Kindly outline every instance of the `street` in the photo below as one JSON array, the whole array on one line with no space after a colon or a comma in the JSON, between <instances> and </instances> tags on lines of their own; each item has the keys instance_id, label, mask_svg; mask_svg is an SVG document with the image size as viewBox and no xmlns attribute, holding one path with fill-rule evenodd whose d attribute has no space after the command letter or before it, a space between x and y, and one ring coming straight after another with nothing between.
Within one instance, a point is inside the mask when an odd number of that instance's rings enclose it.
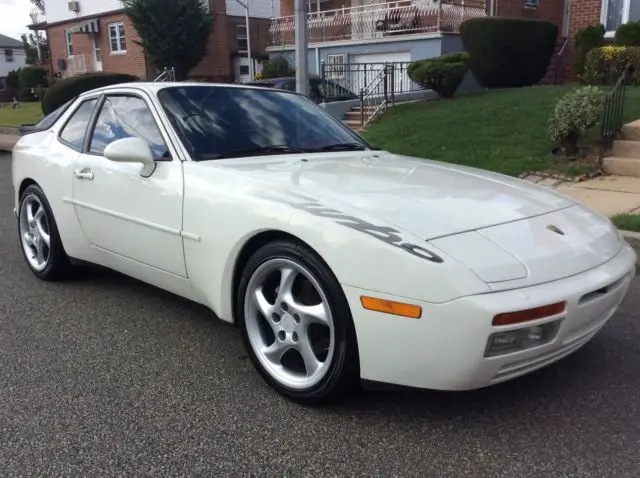
<instances>
[{"instance_id":1,"label":"street","mask_svg":"<svg viewBox=\"0 0 640 478\"><path fill-rule=\"evenodd\" d=\"M0 477L69 476L302 476L541 477L637 477L640 466L640 281L637 277L621 311L590 343L561 362L512 382L470 393L409 392L368 392L346 405L315 409L294 405L274 393L258 376L247 357L236 329L216 319L207 309L109 271L88 269L77 279L64 283L43 283L30 273L20 252L13 213L10 155L0 152Z\"/></svg>"}]
</instances>

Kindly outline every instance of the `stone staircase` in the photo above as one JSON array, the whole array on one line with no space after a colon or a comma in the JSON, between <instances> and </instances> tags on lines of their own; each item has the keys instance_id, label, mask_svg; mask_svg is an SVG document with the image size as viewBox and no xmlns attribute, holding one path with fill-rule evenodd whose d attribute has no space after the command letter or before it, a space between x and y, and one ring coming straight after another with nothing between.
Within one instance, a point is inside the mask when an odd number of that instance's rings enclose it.
<instances>
[{"instance_id":1,"label":"stone staircase","mask_svg":"<svg viewBox=\"0 0 640 478\"><path fill-rule=\"evenodd\" d=\"M350 111L346 112L343 118L343 123L352 129L356 131L364 131L364 128L361 127L360 122L361 117L360 115L361 107L362 106L358 105L353 107ZM367 118L366 112L371 112L371 113L375 110L376 106L365 106L365 119Z\"/></svg>"},{"instance_id":2,"label":"stone staircase","mask_svg":"<svg viewBox=\"0 0 640 478\"><path fill-rule=\"evenodd\" d=\"M603 165L603 169L605 173L624 176L640 177L640 119L623 126L619 139L615 140L612 149L611 155L604 158Z\"/></svg>"}]
</instances>

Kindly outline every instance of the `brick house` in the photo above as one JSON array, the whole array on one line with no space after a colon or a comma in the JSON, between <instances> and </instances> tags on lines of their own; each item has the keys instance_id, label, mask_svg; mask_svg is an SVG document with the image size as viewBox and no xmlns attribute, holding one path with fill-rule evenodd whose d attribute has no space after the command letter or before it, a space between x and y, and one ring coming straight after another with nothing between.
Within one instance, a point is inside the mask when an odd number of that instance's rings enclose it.
<instances>
[{"instance_id":1,"label":"brick house","mask_svg":"<svg viewBox=\"0 0 640 478\"><path fill-rule=\"evenodd\" d=\"M309 68L311 74L322 74L323 69L333 79L355 91L364 85L360 81L346 76L347 64L373 65L373 71L387 62L399 64L440 55L449 52L462 50L462 43L458 34L461 23L468 18L488 16L501 16L545 19L555 22L561 29L561 36L567 36L569 31L569 0L342 0L309 0ZM271 19L269 54L274 57L283 56L294 64L294 0L281 0L281 16ZM401 72L394 83L400 91L408 81Z\"/></svg>"},{"instance_id":2,"label":"brick house","mask_svg":"<svg viewBox=\"0 0 640 478\"><path fill-rule=\"evenodd\" d=\"M135 29L125 14L120 0L45 0L46 22L30 26L31 29L46 30L51 52L51 69L62 77L97 71L130 73L146 79L153 79L157 73L151 70L142 47L135 43L140 40ZM203 0L214 15L214 23L207 54L200 64L191 72L191 76L215 81L230 82L248 80L249 62L247 56L247 37L244 8L234 0ZM249 0L252 56L256 73L260 69L268 39L269 17L279 14L270 0Z\"/></svg>"}]
</instances>

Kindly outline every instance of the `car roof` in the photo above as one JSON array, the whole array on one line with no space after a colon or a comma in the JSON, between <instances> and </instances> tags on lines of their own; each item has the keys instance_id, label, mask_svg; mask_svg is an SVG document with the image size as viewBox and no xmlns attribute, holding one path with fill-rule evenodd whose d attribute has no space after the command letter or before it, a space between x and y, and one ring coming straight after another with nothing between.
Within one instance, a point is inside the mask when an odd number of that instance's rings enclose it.
<instances>
[{"instance_id":1,"label":"car roof","mask_svg":"<svg viewBox=\"0 0 640 478\"><path fill-rule=\"evenodd\" d=\"M156 95L160 90L172 87L219 87L245 89L267 90L272 91L270 88L247 84L223 83L193 82L184 81L186 82L131 82L119 83L96 88L85 92L80 95L81 96L125 88L130 88L147 91ZM297 94L298 93L281 90L284 92Z\"/></svg>"}]
</instances>

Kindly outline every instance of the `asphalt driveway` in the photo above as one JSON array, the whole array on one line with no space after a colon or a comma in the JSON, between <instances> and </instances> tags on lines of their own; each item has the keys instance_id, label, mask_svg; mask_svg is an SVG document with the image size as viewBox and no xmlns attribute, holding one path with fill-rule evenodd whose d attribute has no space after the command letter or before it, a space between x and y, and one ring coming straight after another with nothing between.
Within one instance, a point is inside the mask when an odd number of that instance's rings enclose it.
<instances>
[{"instance_id":1,"label":"asphalt driveway","mask_svg":"<svg viewBox=\"0 0 640 478\"><path fill-rule=\"evenodd\" d=\"M637 278L623 308L592 342L564 361L516 381L472 393L370 393L347 405L326 409L302 408L275 395L260 379L246 357L237 330L215 319L206 309L111 272L88 270L81 279L59 284L41 283L29 272L20 255L12 211L9 155L0 155L0 477L33 476L302 476L539 477L637 477L640 466L640 282Z\"/></svg>"}]
</instances>

